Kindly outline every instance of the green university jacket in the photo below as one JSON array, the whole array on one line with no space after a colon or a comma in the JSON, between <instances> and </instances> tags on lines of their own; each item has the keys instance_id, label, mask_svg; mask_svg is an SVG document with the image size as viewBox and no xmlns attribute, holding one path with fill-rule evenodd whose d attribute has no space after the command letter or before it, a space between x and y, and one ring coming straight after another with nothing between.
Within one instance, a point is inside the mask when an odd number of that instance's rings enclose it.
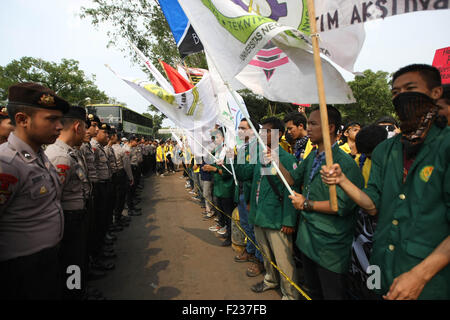
<instances>
[{"instance_id":1,"label":"green university jacket","mask_svg":"<svg viewBox=\"0 0 450 320\"><path fill-rule=\"evenodd\" d=\"M272 178L275 185L284 199L280 202L277 196L272 189L265 175L261 175L261 170L262 166L258 158L257 164L252 164L238 165L236 174L245 180L252 180L250 196L250 204L249 223L264 228L280 230L282 226L295 227L296 223L296 215L295 210L289 197L289 192L276 174L274 168L268 168L268 171L272 172ZM285 151L280 146L279 151L279 160L287 170L291 172L295 169L297 165L295 157ZM258 203L256 197L259 181L260 185Z\"/></svg>"},{"instance_id":2,"label":"green university jacket","mask_svg":"<svg viewBox=\"0 0 450 320\"><path fill-rule=\"evenodd\" d=\"M297 235L296 245L304 254L321 266L333 272L340 273L346 273L349 269L351 258L351 249L356 220L357 206L339 186L336 186L339 212L335 215L316 212L299 211L300 215L299 229ZM328 186L322 182L319 170L312 179L311 184L308 183L312 167L317 151L310 153L307 157L292 174L296 186L304 185L302 194L306 197L309 190L309 199L313 201L326 201L330 199ZM336 145L332 148L333 160L334 163L339 163L346 176L356 185L361 189L364 185L363 178L358 167L353 159ZM324 159L322 165L326 164Z\"/></svg>"},{"instance_id":3,"label":"green university jacket","mask_svg":"<svg viewBox=\"0 0 450 320\"><path fill-rule=\"evenodd\" d=\"M403 149L400 135L387 140L377 146L372 155L372 166L368 186L364 191L373 200L378 212L378 221L374 236L374 245L370 261L372 265L379 265L381 273L381 287L380 294L386 294L395 278L411 269L425 259L450 233L450 127L440 128L434 124L428 134L408 173L405 184L402 183L403 171ZM418 299L450 299L450 266L447 266L431 279L424 288Z\"/></svg>"}]
</instances>

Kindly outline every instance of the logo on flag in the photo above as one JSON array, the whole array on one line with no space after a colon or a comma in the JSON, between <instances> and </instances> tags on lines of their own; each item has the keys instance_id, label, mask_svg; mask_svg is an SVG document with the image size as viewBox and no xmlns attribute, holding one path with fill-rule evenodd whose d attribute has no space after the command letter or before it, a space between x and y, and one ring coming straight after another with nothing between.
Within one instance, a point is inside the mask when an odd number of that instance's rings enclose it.
<instances>
[{"instance_id":1,"label":"logo on flag","mask_svg":"<svg viewBox=\"0 0 450 320\"><path fill-rule=\"evenodd\" d=\"M283 53L283 51L274 45L269 41L267 45L261 50L257 54L254 59L250 61L250 65L262 68L263 71L266 77L267 81L269 81L275 71L277 67L289 63L289 59L287 55Z\"/></svg>"}]
</instances>

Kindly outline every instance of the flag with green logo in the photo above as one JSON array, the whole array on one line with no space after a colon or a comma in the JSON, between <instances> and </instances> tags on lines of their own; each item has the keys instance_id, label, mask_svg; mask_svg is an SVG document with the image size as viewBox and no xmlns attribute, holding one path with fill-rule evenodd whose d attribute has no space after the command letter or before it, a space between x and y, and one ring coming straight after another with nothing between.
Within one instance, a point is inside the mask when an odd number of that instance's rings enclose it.
<instances>
[{"instance_id":1,"label":"flag with green logo","mask_svg":"<svg viewBox=\"0 0 450 320\"><path fill-rule=\"evenodd\" d=\"M319 103L318 98L314 64L310 37L305 33L301 32L302 26L292 27L276 21L274 16L261 15L254 11L248 12L240 5L231 0L178 0L181 6L194 27L209 57L225 81L230 82L235 78L241 83L256 93L265 96L268 100L295 103ZM327 60L322 60L324 79L328 103L350 103L354 101L351 90L339 72ZM300 18L304 26L307 24L306 15L303 11Z\"/></svg>"}]
</instances>

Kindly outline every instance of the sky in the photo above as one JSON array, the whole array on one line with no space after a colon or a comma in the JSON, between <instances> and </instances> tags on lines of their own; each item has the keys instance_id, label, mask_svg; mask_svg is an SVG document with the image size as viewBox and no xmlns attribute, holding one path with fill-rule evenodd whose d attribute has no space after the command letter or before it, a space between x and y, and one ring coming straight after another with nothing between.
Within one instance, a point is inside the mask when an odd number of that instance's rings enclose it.
<instances>
[{"instance_id":1,"label":"sky","mask_svg":"<svg viewBox=\"0 0 450 320\"><path fill-rule=\"evenodd\" d=\"M92 26L89 19L80 19L80 6L91 7L91 0L0 0L2 10L0 12L0 65L5 66L13 60L29 56L59 63L62 58L78 60L81 68L87 75L96 75L96 85L109 96L126 103L128 107L140 113L147 112L148 102L139 94L111 73L103 64L109 64L115 71L124 76L145 79L146 75L141 71L140 66L131 63L131 59L114 47L107 48L108 39L105 28L96 29ZM433 11L412 13L365 23L366 39L355 66L356 73L368 69L393 72L403 66L413 63L432 63L436 49L450 46L450 10ZM342 69L338 69L347 81L353 80L353 74ZM169 126L173 125L168 119L162 125Z\"/></svg>"}]
</instances>

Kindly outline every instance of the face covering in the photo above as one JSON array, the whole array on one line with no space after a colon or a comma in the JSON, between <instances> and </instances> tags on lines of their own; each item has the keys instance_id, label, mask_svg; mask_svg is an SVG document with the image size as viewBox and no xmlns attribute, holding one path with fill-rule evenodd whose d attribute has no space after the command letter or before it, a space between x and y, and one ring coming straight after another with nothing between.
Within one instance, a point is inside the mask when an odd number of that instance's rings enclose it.
<instances>
[{"instance_id":1,"label":"face covering","mask_svg":"<svg viewBox=\"0 0 450 320\"><path fill-rule=\"evenodd\" d=\"M402 138L401 140L405 147L408 157L414 156L418 151L433 123L438 113L438 108L430 97L422 93L416 92L406 92L398 95L393 101L396 112L400 120L400 127L402 134Z\"/></svg>"}]
</instances>

